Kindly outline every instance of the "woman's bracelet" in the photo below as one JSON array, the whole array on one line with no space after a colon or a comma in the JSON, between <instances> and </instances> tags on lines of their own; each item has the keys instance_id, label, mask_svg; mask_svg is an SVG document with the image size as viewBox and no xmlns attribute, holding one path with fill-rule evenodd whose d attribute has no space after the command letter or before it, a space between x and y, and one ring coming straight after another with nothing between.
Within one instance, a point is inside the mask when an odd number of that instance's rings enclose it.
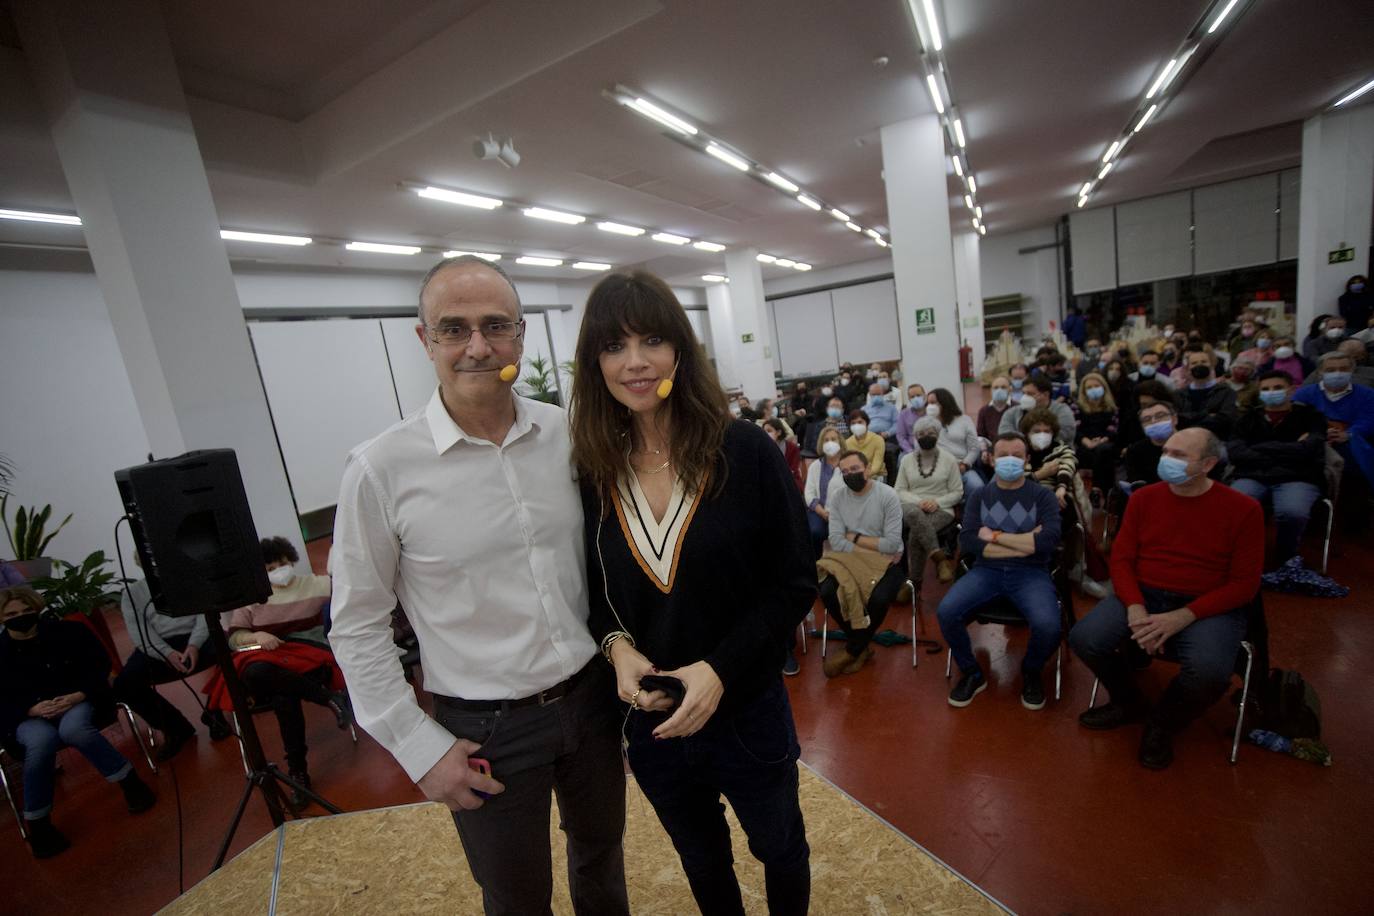
<instances>
[{"instance_id":1,"label":"woman's bracelet","mask_svg":"<svg viewBox=\"0 0 1374 916\"><path fill-rule=\"evenodd\" d=\"M611 661L610 650L614 642L622 638L628 641L632 648L635 646L634 640L626 631L613 631L603 638L600 648L603 655L607 661Z\"/></svg>"}]
</instances>

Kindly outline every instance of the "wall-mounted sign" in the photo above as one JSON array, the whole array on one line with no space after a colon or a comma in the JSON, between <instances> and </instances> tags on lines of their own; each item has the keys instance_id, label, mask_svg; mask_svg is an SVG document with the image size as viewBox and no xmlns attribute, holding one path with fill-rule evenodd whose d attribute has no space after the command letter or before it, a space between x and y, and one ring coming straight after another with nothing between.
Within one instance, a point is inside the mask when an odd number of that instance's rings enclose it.
<instances>
[{"instance_id":1,"label":"wall-mounted sign","mask_svg":"<svg viewBox=\"0 0 1374 916\"><path fill-rule=\"evenodd\" d=\"M919 335L935 333L935 312L934 308L920 308L915 311L916 328Z\"/></svg>"},{"instance_id":2,"label":"wall-mounted sign","mask_svg":"<svg viewBox=\"0 0 1374 916\"><path fill-rule=\"evenodd\" d=\"M745 333L741 335L741 339L742 343L752 343L756 336L752 333Z\"/></svg>"},{"instance_id":3,"label":"wall-mounted sign","mask_svg":"<svg viewBox=\"0 0 1374 916\"><path fill-rule=\"evenodd\" d=\"M1352 247L1346 247L1333 250L1328 253L1328 264L1334 264L1344 262L1350 262L1355 260L1355 249Z\"/></svg>"}]
</instances>

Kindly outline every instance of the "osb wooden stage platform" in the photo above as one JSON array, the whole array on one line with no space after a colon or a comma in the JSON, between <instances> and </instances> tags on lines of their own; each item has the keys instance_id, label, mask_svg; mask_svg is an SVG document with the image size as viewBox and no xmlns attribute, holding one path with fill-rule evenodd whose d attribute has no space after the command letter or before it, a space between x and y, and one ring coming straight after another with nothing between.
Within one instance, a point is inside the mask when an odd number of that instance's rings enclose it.
<instances>
[{"instance_id":1,"label":"osb wooden stage platform","mask_svg":"<svg viewBox=\"0 0 1374 916\"><path fill-rule=\"evenodd\" d=\"M267 835L160 912L174 916L301 916L305 914L433 914L482 916L481 895L468 870L450 813L438 804L428 803L294 821ZM799 789L811 848L812 912L821 916L863 914L999 914L1007 911L890 825L803 765ZM632 912L640 916L676 916L697 912L674 849L649 805L632 778L627 783L626 871ZM762 866L750 855L735 816L729 810L737 872L748 912L766 914ZM571 914L563 847L555 804L551 824L554 871L554 913Z\"/></svg>"}]
</instances>

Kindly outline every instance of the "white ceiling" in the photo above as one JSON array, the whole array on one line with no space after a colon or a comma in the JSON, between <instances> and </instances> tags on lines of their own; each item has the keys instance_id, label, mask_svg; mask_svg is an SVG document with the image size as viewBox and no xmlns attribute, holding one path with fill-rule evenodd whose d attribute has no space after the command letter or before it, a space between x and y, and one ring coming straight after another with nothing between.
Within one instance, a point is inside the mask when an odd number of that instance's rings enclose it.
<instances>
[{"instance_id":1,"label":"white ceiling","mask_svg":"<svg viewBox=\"0 0 1374 916\"><path fill-rule=\"evenodd\" d=\"M680 284L723 269L723 256L527 219L511 206L489 213L420 199L397 186L404 181L431 183L762 250L826 267L873 259L882 250L831 219L679 143L601 96L614 83L638 88L869 226L886 228L878 127L931 111L905 0L797 1L772 0L600 0L561 5L528 0L306 0L195 4L164 0L162 6L223 226L239 229L517 253L536 253L646 267ZM1105 147L1124 125L1158 67L1207 8L1203 0L935 0L945 29L951 90L961 110L990 233L1044 224L1065 213ZM1096 205L1295 164L1300 154L1300 123L1374 70L1374 4L1355 0L1308 3L1248 0L1212 55L1139 137L1092 202ZM11 23L0 25L0 207L73 210ZM348 252L329 244L296 250L229 242L231 256L300 264L424 268L433 260ZM488 132L512 136L524 162L514 170L472 158L471 143ZM0 241L80 244L79 230L11 223L0 226ZM966 212L951 175L951 213L962 223ZM766 278L793 272L765 266ZM573 276L530 268L529 275Z\"/></svg>"}]
</instances>

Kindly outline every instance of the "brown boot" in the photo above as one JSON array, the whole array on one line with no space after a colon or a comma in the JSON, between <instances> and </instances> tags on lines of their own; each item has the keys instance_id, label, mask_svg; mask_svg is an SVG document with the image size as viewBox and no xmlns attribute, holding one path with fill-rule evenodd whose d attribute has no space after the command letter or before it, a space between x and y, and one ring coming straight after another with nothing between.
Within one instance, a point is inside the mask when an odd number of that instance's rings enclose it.
<instances>
[{"instance_id":1,"label":"brown boot","mask_svg":"<svg viewBox=\"0 0 1374 916\"><path fill-rule=\"evenodd\" d=\"M942 551L936 559L938 581L943 584L949 584L954 580L955 574L955 567L951 558Z\"/></svg>"},{"instance_id":2,"label":"brown boot","mask_svg":"<svg viewBox=\"0 0 1374 916\"><path fill-rule=\"evenodd\" d=\"M908 604L912 599L912 594L911 587L904 582L894 599L894 603L901 604Z\"/></svg>"},{"instance_id":3,"label":"brown boot","mask_svg":"<svg viewBox=\"0 0 1374 916\"><path fill-rule=\"evenodd\" d=\"M826 677L831 678L846 672L849 666L860 660L848 653L847 649L840 649L823 661L823 670Z\"/></svg>"},{"instance_id":4,"label":"brown boot","mask_svg":"<svg viewBox=\"0 0 1374 916\"><path fill-rule=\"evenodd\" d=\"M867 646L856 659L855 657L850 664L841 669L840 674L850 674L857 673L866 663L872 659L874 655L874 651L871 646Z\"/></svg>"}]
</instances>

